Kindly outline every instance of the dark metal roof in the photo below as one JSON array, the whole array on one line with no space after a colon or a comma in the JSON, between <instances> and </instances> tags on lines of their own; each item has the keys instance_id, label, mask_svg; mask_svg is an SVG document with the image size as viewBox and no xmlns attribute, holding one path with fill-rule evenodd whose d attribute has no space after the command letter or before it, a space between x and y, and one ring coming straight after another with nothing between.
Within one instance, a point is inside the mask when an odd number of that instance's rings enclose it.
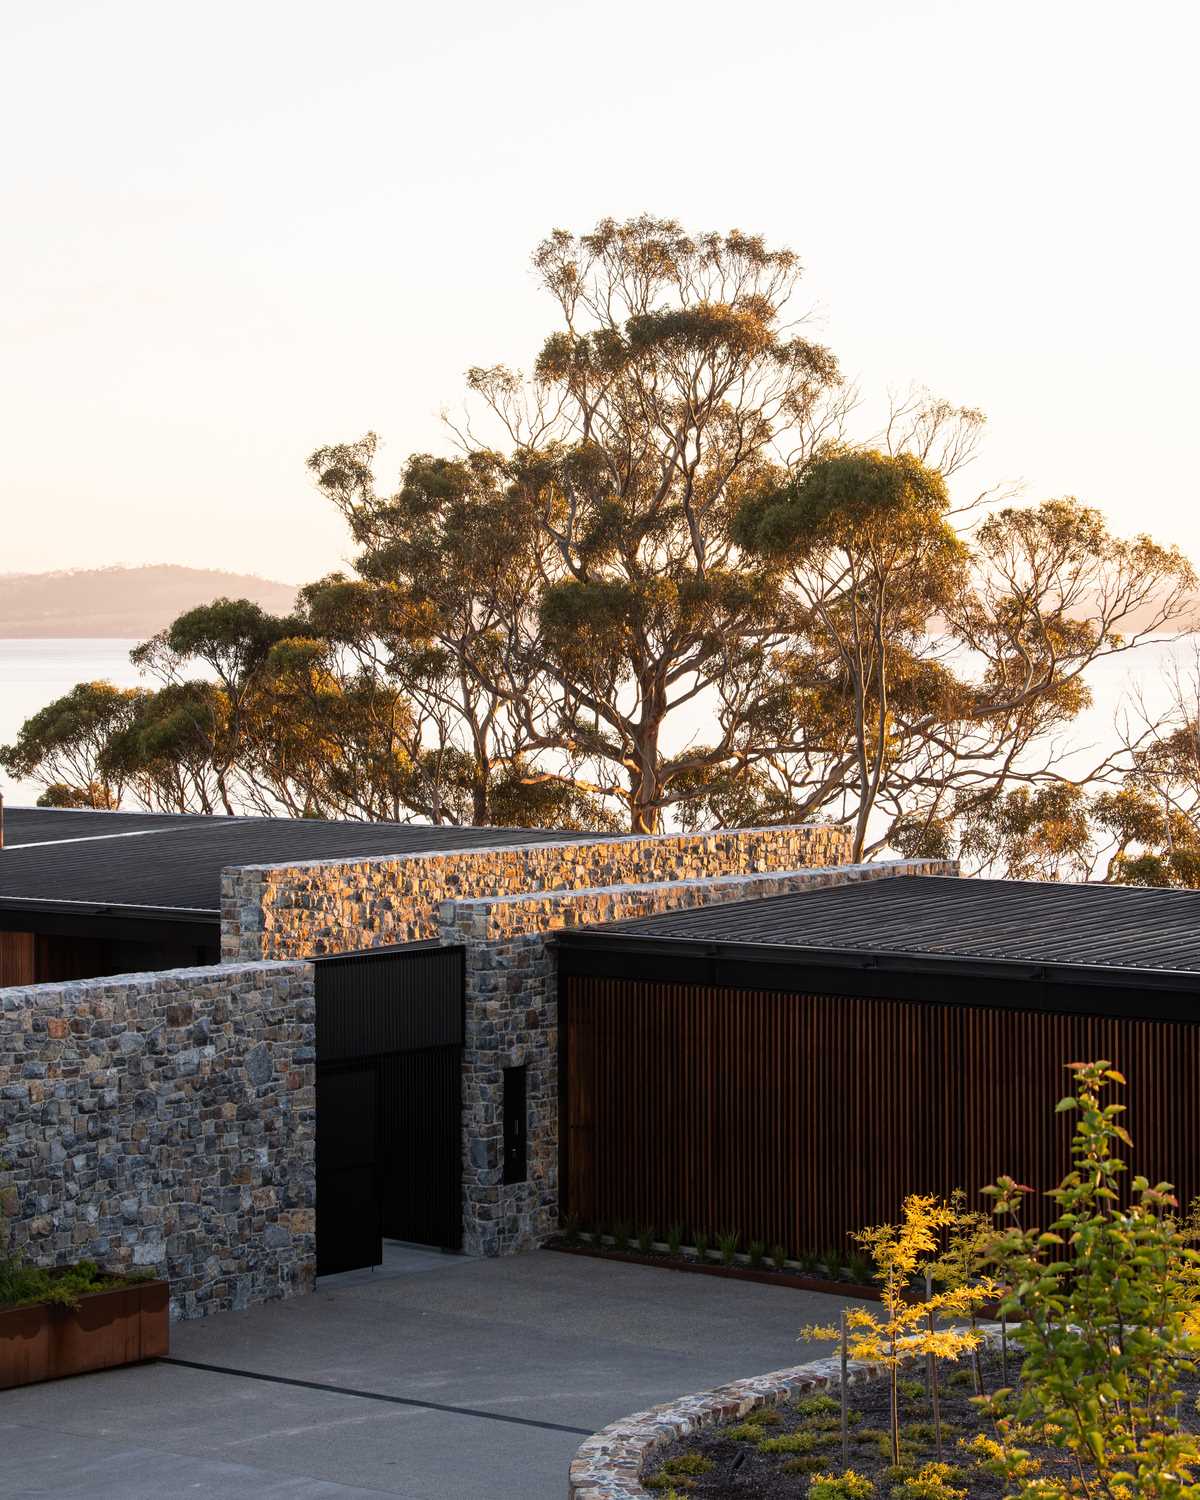
<instances>
[{"instance_id":1,"label":"dark metal roof","mask_svg":"<svg viewBox=\"0 0 1200 1500\"><path fill-rule=\"evenodd\" d=\"M0 906L48 907L65 903L218 913L220 870L230 866L361 858L580 840L594 835L545 830L502 828L458 828L411 824L191 816L45 809L5 808L5 845L0 851Z\"/></svg>"},{"instance_id":2,"label":"dark metal roof","mask_svg":"<svg viewBox=\"0 0 1200 1500\"><path fill-rule=\"evenodd\" d=\"M1103 970L1109 982L1154 983L1154 976L1200 975L1200 892L1134 887L912 876L885 878L742 902L704 906L562 933L560 941L573 946L604 944L689 948L795 964L842 962L869 969L888 962L989 966L1020 965L1029 977L1048 978L1054 969L1094 978Z\"/></svg>"}]
</instances>

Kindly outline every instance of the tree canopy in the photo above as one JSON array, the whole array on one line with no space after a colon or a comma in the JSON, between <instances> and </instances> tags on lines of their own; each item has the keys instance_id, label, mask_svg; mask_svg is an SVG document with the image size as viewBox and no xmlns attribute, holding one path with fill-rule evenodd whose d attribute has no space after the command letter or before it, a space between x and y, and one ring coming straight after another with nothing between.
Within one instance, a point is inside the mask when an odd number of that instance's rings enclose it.
<instances>
[{"instance_id":1,"label":"tree canopy","mask_svg":"<svg viewBox=\"0 0 1200 1500\"><path fill-rule=\"evenodd\" d=\"M87 684L29 721L3 763L68 795L184 808L644 831L832 817L850 826L859 858L883 849L949 854L1019 870L1081 869L1107 829L1115 876L1154 856L1173 879L1188 867L1178 815L1193 762L1187 727L1105 758L1095 787L1063 769L1068 730L1090 701L1086 673L1098 661L1181 626L1196 579L1180 552L1144 537L1115 538L1098 511L1069 496L1021 506L961 491L985 424L981 412L915 391L895 402L883 431L855 437L856 395L796 304L802 268L795 254L742 231L691 234L673 220L641 216L578 235L556 230L535 249L532 267L556 314L526 375L503 365L469 370L467 417L449 425L450 451L409 457L393 485L383 480L375 435L323 445L307 461L312 480L345 519L356 550L351 572L334 572L302 589L294 614L276 619L246 600L221 600L185 614L133 654L161 686L131 697Z\"/></svg>"}]
</instances>

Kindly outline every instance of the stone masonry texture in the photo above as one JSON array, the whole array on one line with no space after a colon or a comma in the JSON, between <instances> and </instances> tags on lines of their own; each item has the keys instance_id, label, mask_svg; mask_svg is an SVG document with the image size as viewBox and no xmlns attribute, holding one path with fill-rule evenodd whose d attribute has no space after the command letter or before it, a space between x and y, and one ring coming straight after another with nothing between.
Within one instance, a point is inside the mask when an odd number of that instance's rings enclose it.
<instances>
[{"instance_id":1,"label":"stone masonry texture","mask_svg":"<svg viewBox=\"0 0 1200 1500\"><path fill-rule=\"evenodd\" d=\"M956 864L936 861L899 861L587 889L443 901L439 911L439 938L465 946L466 1026L463 1081L464 1245L470 1254L506 1254L535 1247L556 1230L558 1222L558 1010L554 950L546 940L557 929L617 920L704 904L772 896L796 890L902 875L957 875ZM502 1184L502 1069L523 1064L527 1067L527 1180L518 1184Z\"/></svg>"},{"instance_id":2,"label":"stone masonry texture","mask_svg":"<svg viewBox=\"0 0 1200 1500\"><path fill-rule=\"evenodd\" d=\"M850 866L850 833L842 827L816 824L689 834L634 835L542 844L227 869L222 876L222 960L229 963L303 958L434 938L466 947L466 1027L463 1090L464 1243L468 1253L496 1256L534 1247L557 1227L558 1082L556 969L546 935L563 926L608 921L683 906L777 894L806 887L906 873L957 874L956 865L931 860ZM527 1070L528 1178L523 1184L501 1185L502 1069L523 1063Z\"/></svg>"},{"instance_id":3,"label":"stone masonry texture","mask_svg":"<svg viewBox=\"0 0 1200 1500\"><path fill-rule=\"evenodd\" d=\"M567 842L292 865L244 866L223 871L221 898L222 959L226 962L297 958L436 937L442 900L573 889L583 889L844 864L850 859L849 831L830 825L799 825L690 834L636 835Z\"/></svg>"},{"instance_id":4,"label":"stone masonry texture","mask_svg":"<svg viewBox=\"0 0 1200 1500\"><path fill-rule=\"evenodd\" d=\"M6 1165L0 1176L0 1234L10 1249L45 1267L87 1258L113 1269L143 1268L170 1279L173 1317L193 1317L311 1290L315 1268L315 1007L311 964L253 963L0 989L0 1154Z\"/></svg>"}]
</instances>

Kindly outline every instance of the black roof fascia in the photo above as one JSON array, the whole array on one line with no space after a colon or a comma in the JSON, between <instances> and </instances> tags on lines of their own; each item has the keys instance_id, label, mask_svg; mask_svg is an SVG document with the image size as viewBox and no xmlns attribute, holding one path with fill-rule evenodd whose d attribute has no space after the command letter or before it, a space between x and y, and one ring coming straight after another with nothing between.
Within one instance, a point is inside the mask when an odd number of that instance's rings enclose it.
<instances>
[{"instance_id":1,"label":"black roof fascia","mask_svg":"<svg viewBox=\"0 0 1200 1500\"><path fill-rule=\"evenodd\" d=\"M750 945L686 939L646 938L594 928L559 930L551 936L563 977L606 977L746 989L843 995L849 997L923 1001L944 1004L1194 1022L1200 1022L1200 973L1112 968L856 950L805 948L792 945Z\"/></svg>"},{"instance_id":2,"label":"black roof fascia","mask_svg":"<svg viewBox=\"0 0 1200 1500\"><path fill-rule=\"evenodd\" d=\"M65 901L56 902L35 898L3 897L0 901L0 931L34 932L50 936L78 937L159 942L169 940L206 945L219 938L220 913L204 909L124 906Z\"/></svg>"}]
</instances>

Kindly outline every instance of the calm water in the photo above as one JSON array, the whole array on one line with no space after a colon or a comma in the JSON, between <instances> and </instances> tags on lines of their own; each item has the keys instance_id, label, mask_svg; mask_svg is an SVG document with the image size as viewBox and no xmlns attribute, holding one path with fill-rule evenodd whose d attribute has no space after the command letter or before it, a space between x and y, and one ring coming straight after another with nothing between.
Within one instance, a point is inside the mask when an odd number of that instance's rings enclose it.
<instances>
[{"instance_id":1,"label":"calm water","mask_svg":"<svg viewBox=\"0 0 1200 1500\"><path fill-rule=\"evenodd\" d=\"M99 639L0 640L0 745L12 741L26 717L79 682L106 679L122 686L135 686L142 680L128 659L135 641ZM1177 645L1145 648L1095 668L1090 679L1097 703L1073 728L1074 763L1081 766L1097 757L1096 750L1113 742L1113 719L1135 688L1140 688L1153 708L1167 701L1163 670L1173 659L1186 669L1194 651L1189 641ZM0 782L0 788L12 805L35 801L39 788L24 782ZM684 740L698 725L680 726Z\"/></svg>"}]
</instances>

